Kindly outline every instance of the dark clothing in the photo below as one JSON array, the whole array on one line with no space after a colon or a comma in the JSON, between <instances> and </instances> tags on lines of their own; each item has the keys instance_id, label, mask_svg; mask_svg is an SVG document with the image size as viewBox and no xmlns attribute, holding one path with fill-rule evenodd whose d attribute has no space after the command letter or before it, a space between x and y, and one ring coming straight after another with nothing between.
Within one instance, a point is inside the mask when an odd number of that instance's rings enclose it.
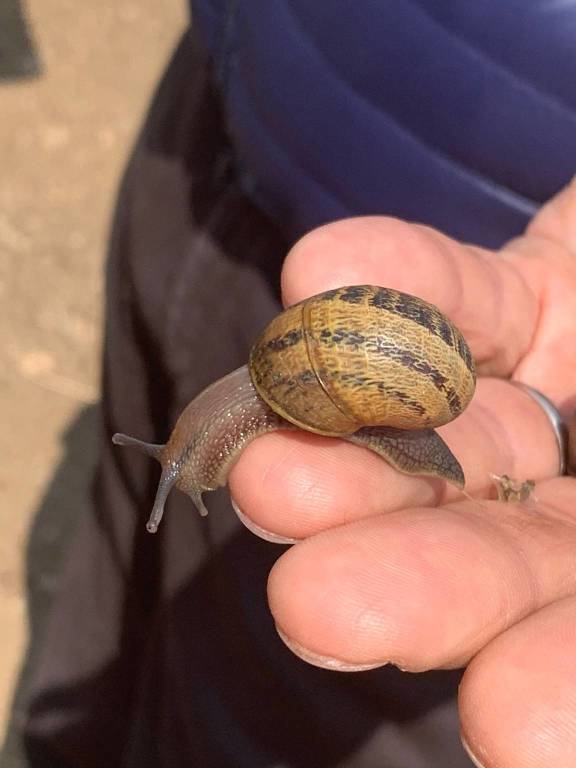
<instances>
[{"instance_id":1,"label":"dark clothing","mask_svg":"<svg viewBox=\"0 0 576 768\"><path fill-rule=\"evenodd\" d=\"M57 768L241 768L361 768L424 768L469 766L460 746L453 699L459 674L406 675L391 667L352 676L316 669L295 658L278 639L265 601L266 576L282 548L257 540L236 522L225 492L209 495L210 516L201 520L185 495L173 491L160 532L153 537L144 530L158 476L158 465L139 454L112 446L109 437L116 430L163 441L180 410L204 385L244 362L255 334L278 309L279 272L288 242L240 192L205 61L187 37L180 47L159 90L122 186L111 246L108 279L102 462L95 487L92 513L80 523L32 685L33 698L25 729L30 766Z\"/></svg>"},{"instance_id":2,"label":"dark clothing","mask_svg":"<svg viewBox=\"0 0 576 768\"><path fill-rule=\"evenodd\" d=\"M243 181L246 192L294 237L326 221L353 215L384 213L429 224L459 239L495 247L522 231L537 208L570 179L576 165L576 4L548 0L286 0L191 0L196 20L214 56L229 127L245 175Z\"/></svg>"}]
</instances>

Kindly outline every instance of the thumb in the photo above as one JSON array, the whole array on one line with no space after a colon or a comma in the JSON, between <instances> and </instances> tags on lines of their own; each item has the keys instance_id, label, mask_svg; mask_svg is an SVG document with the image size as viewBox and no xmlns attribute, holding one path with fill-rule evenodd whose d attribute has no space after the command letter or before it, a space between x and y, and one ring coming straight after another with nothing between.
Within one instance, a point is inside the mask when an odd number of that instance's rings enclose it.
<instances>
[{"instance_id":1,"label":"thumb","mask_svg":"<svg viewBox=\"0 0 576 768\"><path fill-rule=\"evenodd\" d=\"M562 247L567 249L576 256L576 175L570 183L542 207L529 226L526 233L528 237L545 238L558 244Z\"/></svg>"}]
</instances>

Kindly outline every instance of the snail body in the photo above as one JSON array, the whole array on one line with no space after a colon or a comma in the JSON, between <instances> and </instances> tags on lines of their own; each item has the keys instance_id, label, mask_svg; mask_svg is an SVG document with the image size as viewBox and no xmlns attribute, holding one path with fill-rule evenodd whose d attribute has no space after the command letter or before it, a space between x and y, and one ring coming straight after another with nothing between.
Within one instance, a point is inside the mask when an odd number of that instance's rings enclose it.
<instances>
[{"instance_id":1,"label":"snail body","mask_svg":"<svg viewBox=\"0 0 576 768\"><path fill-rule=\"evenodd\" d=\"M408 294L375 286L351 286L324 292L292 306L273 319L252 347L249 363L208 387L189 404L179 418L166 445L149 444L121 434L113 435L114 443L135 446L162 462L162 474L147 530L156 531L162 515L165 499L173 485L190 495L202 515L206 513L201 493L226 484L229 470L247 444L260 434L277 429L303 429L323 435L339 437L373 450L402 472L436 476L463 488L464 477L460 464L433 428L454 420L465 408L473 395L475 384L474 362L461 332L434 306Z\"/></svg>"}]
</instances>

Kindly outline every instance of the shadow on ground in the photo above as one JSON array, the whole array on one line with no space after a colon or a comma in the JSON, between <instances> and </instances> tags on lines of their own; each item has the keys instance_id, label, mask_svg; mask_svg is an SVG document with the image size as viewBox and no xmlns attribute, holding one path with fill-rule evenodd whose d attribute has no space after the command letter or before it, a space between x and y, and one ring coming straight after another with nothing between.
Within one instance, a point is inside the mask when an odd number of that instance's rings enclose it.
<instances>
[{"instance_id":1,"label":"shadow on ground","mask_svg":"<svg viewBox=\"0 0 576 768\"><path fill-rule=\"evenodd\" d=\"M29 645L22 664L4 744L0 756L0 768L24 768L25 762L21 749L19 732L26 704L26 690L41 644L43 631L56 589L59 575L68 550L68 545L78 520L86 508L89 489L96 461L98 428L98 406L90 406L82 409L70 424L63 435L64 455L34 515L26 547L26 580L28 611Z\"/></svg>"},{"instance_id":2,"label":"shadow on ground","mask_svg":"<svg viewBox=\"0 0 576 768\"><path fill-rule=\"evenodd\" d=\"M0 80L10 81L40 75L40 64L30 30L25 17L25 13L20 0L0 0Z\"/></svg>"}]
</instances>

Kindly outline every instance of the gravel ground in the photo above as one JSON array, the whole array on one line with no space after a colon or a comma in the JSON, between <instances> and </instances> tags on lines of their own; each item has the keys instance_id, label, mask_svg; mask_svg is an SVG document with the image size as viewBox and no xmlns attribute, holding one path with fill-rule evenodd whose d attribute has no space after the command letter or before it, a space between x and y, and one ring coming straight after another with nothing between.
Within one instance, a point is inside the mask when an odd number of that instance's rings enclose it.
<instances>
[{"instance_id":1,"label":"gravel ground","mask_svg":"<svg viewBox=\"0 0 576 768\"><path fill-rule=\"evenodd\" d=\"M0 328L0 499L0 627L0 743L7 720L13 692L27 644L27 588L50 599L65 546L64 535L83 507L95 457L94 427L98 396L103 261L109 221L117 182L152 89L185 22L185 0L101 0L91 3L68 0L29 0L27 13L42 65L39 78L0 82L0 301L2 309ZM47 600L40 600L32 621L41 621ZM1 766L20 764L4 755Z\"/></svg>"}]
</instances>

